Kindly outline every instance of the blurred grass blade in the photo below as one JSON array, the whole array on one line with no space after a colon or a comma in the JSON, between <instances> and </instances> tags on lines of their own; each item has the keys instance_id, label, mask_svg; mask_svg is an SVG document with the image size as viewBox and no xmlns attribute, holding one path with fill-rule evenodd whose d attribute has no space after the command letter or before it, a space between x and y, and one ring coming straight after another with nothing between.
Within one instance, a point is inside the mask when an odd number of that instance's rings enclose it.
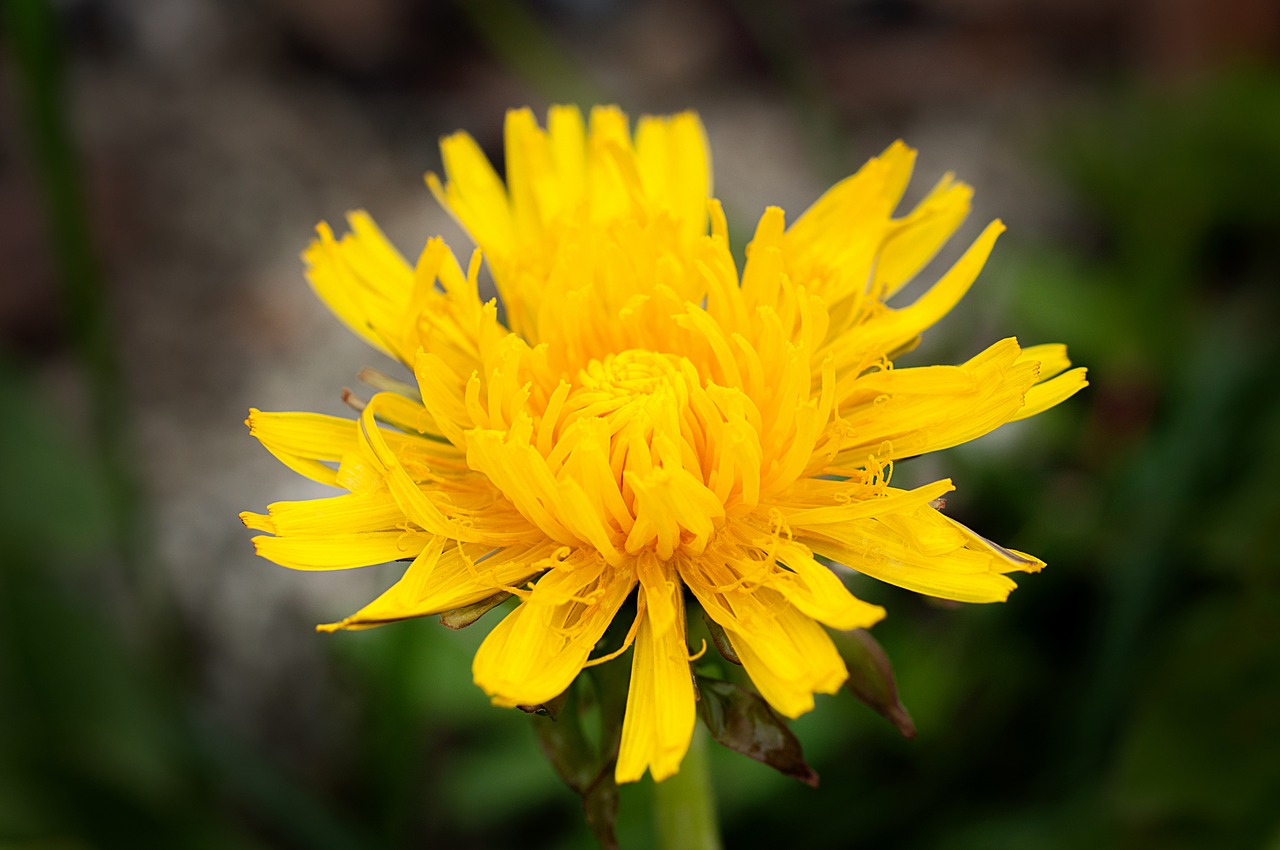
<instances>
[{"instance_id":1,"label":"blurred grass blade","mask_svg":"<svg viewBox=\"0 0 1280 850\"><path fill-rule=\"evenodd\" d=\"M18 74L29 143L43 191L53 252L58 264L62 302L71 340L84 372L90 395L92 436L109 491L117 553L127 567L137 572L142 535L138 533L139 517L138 490L127 439L127 419L122 372L111 327L101 272L93 246L79 158L73 146L67 119L64 62L58 24L52 8L45 0L3 0L3 31Z\"/></svg>"}]
</instances>

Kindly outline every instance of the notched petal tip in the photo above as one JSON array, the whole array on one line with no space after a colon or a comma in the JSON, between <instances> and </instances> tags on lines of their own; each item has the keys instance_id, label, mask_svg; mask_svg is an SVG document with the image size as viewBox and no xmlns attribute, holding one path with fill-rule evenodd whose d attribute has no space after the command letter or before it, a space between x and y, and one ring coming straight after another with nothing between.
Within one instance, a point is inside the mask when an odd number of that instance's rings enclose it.
<instances>
[{"instance_id":1,"label":"notched petal tip","mask_svg":"<svg viewBox=\"0 0 1280 850\"><path fill-rule=\"evenodd\" d=\"M439 202L444 203L444 184L436 172L432 171L428 171L424 173L424 181L429 189Z\"/></svg>"},{"instance_id":2,"label":"notched petal tip","mask_svg":"<svg viewBox=\"0 0 1280 850\"><path fill-rule=\"evenodd\" d=\"M238 514L239 519L245 527L251 530L264 532L268 534L276 534L276 527L269 515L248 511L243 511Z\"/></svg>"},{"instance_id":3,"label":"notched petal tip","mask_svg":"<svg viewBox=\"0 0 1280 850\"><path fill-rule=\"evenodd\" d=\"M896 156L904 154L915 154L917 150L908 145L903 139L899 138L893 141L880 155L880 157L891 156Z\"/></svg>"}]
</instances>

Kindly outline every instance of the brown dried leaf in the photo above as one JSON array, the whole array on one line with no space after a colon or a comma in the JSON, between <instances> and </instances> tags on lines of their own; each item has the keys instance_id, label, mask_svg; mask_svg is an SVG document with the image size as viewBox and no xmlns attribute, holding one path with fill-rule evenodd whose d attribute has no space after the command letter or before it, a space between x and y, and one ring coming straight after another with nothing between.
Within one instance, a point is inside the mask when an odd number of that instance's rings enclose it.
<instances>
[{"instance_id":1,"label":"brown dried leaf","mask_svg":"<svg viewBox=\"0 0 1280 850\"><path fill-rule=\"evenodd\" d=\"M722 745L767 765L812 787L817 787L819 776L805 761L800 744L783 719L758 695L730 682L699 676L698 681L701 698L699 705L702 718L713 738Z\"/></svg>"},{"instance_id":2,"label":"brown dried leaf","mask_svg":"<svg viewBox=\"0 0 1280 850\"><path fill-rule=\"evenodd\" d=\"M913 738L916 733L914 723L899 697L890 662L883 649L866 629L856 629L848 631L832 630L832 637L850 673L845 686L861 701L890 721L905 738Z\"/></svg>"}]
</instances>

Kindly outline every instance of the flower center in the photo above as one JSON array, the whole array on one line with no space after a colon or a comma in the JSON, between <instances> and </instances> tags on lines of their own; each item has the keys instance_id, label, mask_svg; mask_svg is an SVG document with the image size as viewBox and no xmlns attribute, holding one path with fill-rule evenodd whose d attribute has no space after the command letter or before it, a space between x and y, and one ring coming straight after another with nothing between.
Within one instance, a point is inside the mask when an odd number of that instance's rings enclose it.
<instances>
[{"instance_id":1,"label":"flower center","mask_svg":"<svg viewBox=\"0 0 1280 850\"><path fill-rule=\"evenodd\" d=\"M606 355L604 360L592 360L578 373L579 391L608 393L627 402L637 396L651 395L662 385L680 381L680 363L685 359L676 356L642 349L630 349L619 353Z\"/></svg>"},{"instance_id":2,"label":"flower center","mask_svg":"<svg viewBox=\"0 0 1280 850\"><path fill-rule=\"evenodd\" d=\"M665 560L681 550L701 554L725 514L723 499L706 485L715 476L713 447L707 431L707 418L719 419L693 363L685 357L634 348L592 361L580 370L559 411L549 408L546 415L557 417L557 438L546 458L558 477L573 480L596 510L600 529L591 518L561 516L561 520L592 541L611 561L650 550Z\"/></svg>"}]
</instances>

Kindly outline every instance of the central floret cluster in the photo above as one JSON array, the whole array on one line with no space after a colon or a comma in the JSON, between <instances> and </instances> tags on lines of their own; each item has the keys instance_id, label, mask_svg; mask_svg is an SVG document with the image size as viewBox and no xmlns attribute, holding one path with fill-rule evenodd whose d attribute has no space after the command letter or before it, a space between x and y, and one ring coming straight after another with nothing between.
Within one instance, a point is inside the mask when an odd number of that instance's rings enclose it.
<instances>
[{"instance_id":1,"label":"central floret cluster","mask_svg":"<svg viewBox=\"0 0 1280 850\"><path fill-rule=\"evenodd\" d=\"M580 482L591 481L592 494L605 506L610 545L600 551L608 558L619 559L619 547L629 556L652 549L660 559L668 560L678 551L699 556L723 520L732 479L712 466L720 414L689 359L642 349L633 349L590 362L578 375L577 386L569 392L559 417L558 438L547 461L554 464L562 460ZM717 492L721 480L727 485Z\"/></svg>"},{"instance_id":2,"label":"central floret cluster","mask_svg":"<svg viewBox=\"0 0 1280 850\"><path fill-rule=\"evenodd\" d=\"M466 432L469 463L482 470L519 512L551 538L568 545L592 545L610 564L618 566L642 552L652 551L664 562L678 552L700 555L726 516L726 505L741 502L742 493L725 461L726 450L718 445L727 424L710 388L703 386L696 367L688 358L634 348L591 361L570 381L560 380L537 416L518 414L512 428L505 432L475 429Z\"/></svg>"}]
</instances>

